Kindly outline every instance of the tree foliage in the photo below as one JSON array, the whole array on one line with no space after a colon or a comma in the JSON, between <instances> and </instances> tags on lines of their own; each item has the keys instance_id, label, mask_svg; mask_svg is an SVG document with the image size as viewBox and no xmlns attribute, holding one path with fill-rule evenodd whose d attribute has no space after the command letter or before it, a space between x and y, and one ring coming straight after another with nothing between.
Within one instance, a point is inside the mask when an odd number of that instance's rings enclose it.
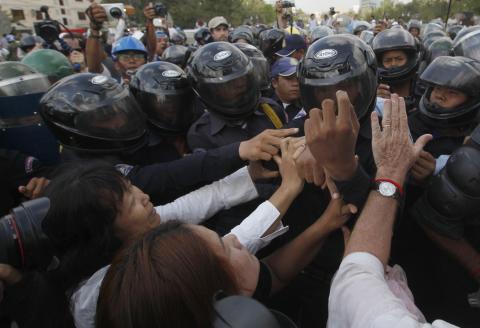
<instances>
[{"instance_id":1,"label":"tree foliage","mask_svg":"<svg viewBox=\"0 0 480 328\"><path fill-rule=\"evenodd\" d=\"M369 19L372 15L377 18L402 18L406 21L412 18L421 19L424 21L428 21L435 18L440 18L445 19L448 9L448 0L414 0L408 3L403 3L391 0L384 0L379 7L371 11L364 11L361 16L365 19ZM466 12L472 12L477 15L480 14L480 0L453 0L450 15L451 18L455 13Z\"/></svg>"}]
</instances>

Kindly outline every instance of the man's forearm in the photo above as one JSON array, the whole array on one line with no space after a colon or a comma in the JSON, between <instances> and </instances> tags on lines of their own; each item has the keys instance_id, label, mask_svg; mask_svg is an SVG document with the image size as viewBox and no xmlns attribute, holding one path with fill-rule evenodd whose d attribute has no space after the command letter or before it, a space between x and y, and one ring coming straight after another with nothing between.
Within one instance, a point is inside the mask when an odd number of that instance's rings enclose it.
<instances>
[{"instance_id":1,"label":"man's forearm","mask_svg":"<svg viewBox=\"0 0 480 328\"><path fill-rule=\"evenodd\" d=\"M95 38L91 36L87 38L86 49L86 56L88 71L92 73L102 73L103 70L101 62L104 57L104 52L100 38ZM99 31L91 31L91 33L95 33L96 36Z\"/></svg>"},{"instance_id":2,"label":"man's forearm","mask_svg":"<svg viewBox=\"0 0 480 328\"><path fill-rule=\"evenodd\" d=\"M369 195L365 206L358 220L352 233L346 248L345 255L356 252L367 252L376 256L386 267L390 254L392 233L395 217L397 205L397 200L385 197L372 190Z\"/></svg>"},{"instance_id":3,"label":"man's forearm","mask_svg":"<svg viewBox=\"0 0 480 328\"><path fill-rule=\"evenodd\" d=\"M147 42L148 58L151 62L154 58L154 57L156 50L156 40L155 29L152 21L148 21L146 27L146 38Z\"/></svg>"},{"instance_id":4,"label":"man's forearm","mask_svg":"<svg viewBox=\"0 0 480 328\"><path fill-rule=\"evenodd\" d=\"M275 282L272 287L273 292L280 289L291 280L313 260L317 253L323 245L323 241L330 232L323 220L319 219L301 234L292 241L281 248L263 260L269 267L276 279L274 279Z\"/></svg>"}]
</instances>

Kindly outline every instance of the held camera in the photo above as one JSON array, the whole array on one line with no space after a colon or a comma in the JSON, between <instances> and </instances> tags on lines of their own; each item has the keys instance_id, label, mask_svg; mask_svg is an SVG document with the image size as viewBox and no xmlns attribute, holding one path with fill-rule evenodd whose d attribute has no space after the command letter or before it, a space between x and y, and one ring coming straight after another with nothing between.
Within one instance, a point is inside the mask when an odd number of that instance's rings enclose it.
<instances>
[{"instance_id":1,"label":"held camera","mask_svg":"<svg viewBox=\"0 0 480 328\"><path fill-rule=\"evenodd\" d=\"M295 3L287 0L281 2L281 7L284 8L290 8L295 7Z\"/></svg>"},{"instance_id":2,"label":"held camera","mask_svg":"<svg viewBox=\"0 0 480 328\"><path fill-rule=\"evenodd\" d=\"M49 44L53 44L58 38L60 33L60 26L59 22L55 20L51 20L48 11L48 6L42 6L40 9L41 12L45 14L45 19L40 22L35 22L34 25L35 33L42 38Z\"/></svg>"},{"instance_id":3,"label":"held camera","mask_svg":"<svg viewBox=\"0 0 480 328\"><path fill-rule=\"evenodd\" d=\"M159 2L154 5L155 15L161 17L166 17L168 13L167 8L165 5L160 2Z\"/></svg>"},{"instance_id":4,"label":"held camera","mask_svg":"<svg viewBox=\"0 0 480 328\"><path fill-rule=\"evenodd\" d=\"M41 225L50 207L50 202L48 198L43 197L37 199L25 202L18 207L11 210L10 214L6 215L0 219L0 263L8 264L18 269L25 270L45 270L52 262L54 258L53 249L47 236L43 233Z\"/></svg>"},{"instance_id":5,"label":"held camera","mask_svg":"<svg viewBox=\"0 0 480 328\"><path fill-rule=\"evenodd\" d=\"M101 5L105 10L109 21L113 21L122 18L124 15L124 7L123 3L114 3L110 4L101 4Z\"/></svg>"},{"instance_id":6,"label":"held camera","mask_svg":"<svg viewBox=\"0 0 480 328\"><path fill-rule=\"evenodd\" d=\"M333 16L338 12L336 12L334 7L330 7L329 11L329 15L332 16Z\"/></svg>"}]
</instances>

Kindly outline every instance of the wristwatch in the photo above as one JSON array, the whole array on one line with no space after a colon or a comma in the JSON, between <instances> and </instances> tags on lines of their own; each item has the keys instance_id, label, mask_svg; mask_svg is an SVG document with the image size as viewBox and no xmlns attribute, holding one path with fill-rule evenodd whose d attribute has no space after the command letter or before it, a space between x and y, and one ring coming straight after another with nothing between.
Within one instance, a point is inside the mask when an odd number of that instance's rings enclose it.
<instances>
[{"instance_id":1,"label":"wristwatch","mask_svg":"<svg viewBox=\"0 0 480 328\"><path fill-rule=\"evenodd\" d=\"M400 199L403 193L400 186L394 182L389 180L380 179L376 179L375 181L374 179L374 184L372 189L380 193L380 195L398 200Z\"/></svg>"}]
</instances>

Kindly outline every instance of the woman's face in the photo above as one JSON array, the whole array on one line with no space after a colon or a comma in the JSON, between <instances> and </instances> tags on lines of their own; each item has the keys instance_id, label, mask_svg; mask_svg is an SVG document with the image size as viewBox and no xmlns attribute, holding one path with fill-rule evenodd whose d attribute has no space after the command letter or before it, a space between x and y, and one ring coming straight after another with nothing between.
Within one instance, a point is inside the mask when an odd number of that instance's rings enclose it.
<instances>
[{"instance_id":1,"label":"woman's face","mask_svg":"<svg viewBox=\"0 0 480 328\"><path fill-rule=\"evenodd\" d=\"M457 107L465 103L468 99L467 95L461 92L454 89L438 86L434 86L430 96L430 102L438 105L444 108L448 109L452 109Z\"/></svg>"},{"instance_id":2,"label":"woman's face","mask_svg":"<svg viewBox=\"0 0 480 328\"><path fill-rule=\"evenodd\" d=\"M152 204L148 195L144 193L138 188L134 186L129 182L126 182L128 187L126 192L124 194L123 199L120 205L119 213L113 224L115 235L124 242L131 240L140 235L156 227L160 224L160 217Z\"/></svg>"},{"instance_id":3,"label":"woman's face","mask_svg":"<svg viewBox=\"0 0 480 328\"><path fill-rule=\"evenodd\" d=\"M238 240L235 235L228 235L222 238L219 237L217 233L204 227L195 225L189 225L189 227L203 239L204 239L214 253L220 258L228 262L232 268L235 275L237 287L241 294L247 296L252 296L257 286L260 267L258 259L247 250Z\"/></svg>"}]
</instances>

